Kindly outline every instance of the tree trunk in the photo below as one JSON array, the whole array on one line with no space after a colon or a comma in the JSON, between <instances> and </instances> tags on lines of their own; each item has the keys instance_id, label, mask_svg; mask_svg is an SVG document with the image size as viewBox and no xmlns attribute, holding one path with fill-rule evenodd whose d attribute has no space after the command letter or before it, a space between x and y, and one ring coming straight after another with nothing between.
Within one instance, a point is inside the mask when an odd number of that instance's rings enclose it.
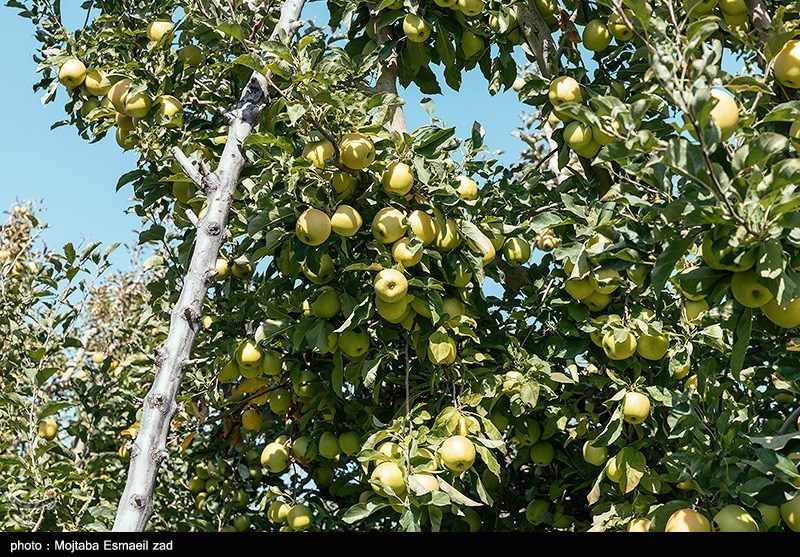
<instances>
[{"instance_id":1,"label":"tree trunk","mask_svg":"<svg viewBox=\"0 0 800 557\"><path fill-rule=\"evenodd\" d=\"M143 531L153 513L153 497L159 466L166 457L166 443L171 420L177 408L176 398L199 326L203 307L209 285L215 274L215 263L224 240L228 217L245 159L241 144L251 133L262 111L269 102L267 78L259 73L253 73L237 105L230 113L230 126L227 141L215 173L203 174L195 170L178 149L174 153L188 174L207 193L208 213L196 223L197 237L189 268L180 297L171 314L169 334L163 346L157 350L155 358L156 372L152 387L143 402L143 413L138 434L131 448L128 478L118 508L113 531ZM286 0L281 8L280 19L272 34L272 39L279 39L281 32L291 39L299 26L299 19L306 0Z\"/></svg>"}]
</instances>

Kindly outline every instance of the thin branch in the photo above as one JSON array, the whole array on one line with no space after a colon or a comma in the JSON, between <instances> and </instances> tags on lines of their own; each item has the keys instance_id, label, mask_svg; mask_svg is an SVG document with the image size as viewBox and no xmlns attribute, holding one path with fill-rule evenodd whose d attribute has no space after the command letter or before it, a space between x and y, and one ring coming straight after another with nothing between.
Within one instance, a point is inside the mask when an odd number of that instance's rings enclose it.
<instances>
[{"instance_id":1,"label":"thin branch","mask_svg":"<svg viewBox=\"0 0 800 557\"><path fill-rule=\"evenodd\" d=\"M558 50L553 40L550 30L532 1L517 3L517 20L528 45L532 50L541 74L546 79L552 79L554 71L558 71L559 64L554 55Z\"/></svg>"},{"instance_id":2,"label":"thin branch","mask_svg":"<svg viewBox=\"0 0 800 557\"><path fill-rule=\"evenodd\" d=\"M181 167L186 175L199 187L204 189L205 187L203 176L193 165L188 158L179 147L175 146L171 151L174 157Z\"/></svg>"},{"instance_id":3,"label":"thin branch","mask_svg":"<svg viewBox=\"0 0 800 557\"><path fill-rule=\"evenodd\" d=\"M779 434L785 434L790 426L796 422L800 416L800 404L786 419L777 432Z\"/></svg>"}]
</instances>

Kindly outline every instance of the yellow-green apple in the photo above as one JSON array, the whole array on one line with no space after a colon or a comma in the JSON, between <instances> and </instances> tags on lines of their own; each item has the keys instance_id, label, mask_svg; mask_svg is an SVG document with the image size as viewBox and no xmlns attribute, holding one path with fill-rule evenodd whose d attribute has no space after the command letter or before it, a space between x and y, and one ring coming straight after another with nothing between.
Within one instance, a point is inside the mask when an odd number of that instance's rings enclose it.
<instances>
[{"instance_id":1,"label":"yellow-green apple","mask_svg":"<svg viewBox=\"0 0 800 557\"><path fill-rule=\"evenodd\" d=\"M738 505L731 504L721 508L713 518L713 523L716 524L718 531L723 532L759 532L759 527L755 520L747 510Z\"/></svg>"},{"instance_id":2,"label":"yellow-green apple","mask_svg":"<svg viewBox=\"0 0 800 557\"><path fill-rule=\"evenodd\" d=\"M455 298L447 296L442 299L442 310L444 314L449 316L450 319L452 319L466 314L466 307L463 302Z\"/></svg>"},{"instance_id":3,"label":"yellow-green apple","mask_svg":"<svg viewBox=\"0 0 800 557\"><path fill-rule=\"evenodd\" d=\"M558 0L534 0L534 5L545 21L550 25L556 23L555 15L559 8Z\"/></svg>"},{"instance_id":4,"label":"yellow-green apple","mask_svg":"<svg viewBox=\"0 0 800 557\"><path fill-rule=\"evenodd\" d=\"M612 300L610 295L594 291L590 295L580 301L591 311L596 312L602 311L609 306Z\"/></svg>"},{"instance_id":5,"label":"yellow-green apple","mask_svg":"<svg viewBox=\"0 0 800 557\"><path fill-rule=\"evenodd\" d=\"M350 456L357 454L361 449L360 436L358 432L354 431L348 431L340 435L338 439L339 446L342 452L347 455Z\"/></svg>"},{"instance_id":6,"label":"yellow-green apple","mask_svg":"<svg viewBox=\"0 0 800 557\"><path fill-rule=\"evenodd\" d=\"M800 532L800 494L797 494L790 500L780 506L781 515L786 525L794 532Z\"/></svg>"},{"instance_id":7,"label":"yellow-green apple","mask_svg":"<svg viewBox=\"0 0 800 557\"><path fill-rule=\"evenodd\" d=\"M410 303L415 313L422 316L427 318L431 318L432 314L427 302L421 298L415 297Z\"/></svg>"},{"instance_id":8,"label":"yellow-green apple","mask_svg":"<svg viewBox=\"0 0 800 557\"><path fill-rule=\"evenodd\" d=\"M747 13L747 6L744 0L719 0L718 4L722 12L727 16L738 15Z\"/></svg>"},{"instance_id":9,"label":"yellow-green apple","mask_svg":"<svg viewBox=\"0 0 800 557\"><path fill-rule=\"evenodd\" d=\"M362 218L359 212L351 206L347 205L340 205L331 217L330 222L332 231L341 236L346 237L351 237L355 235L363 224Z\"/></svg>"},{"instance_id":10,"label":"yellow-green apple","mask_svg":"<svg viewBox=\"0 0 800 557\"><path fill-rule=\"evenodd\" d=\"M311 526L313 519L313 513L305 504L296 504L288 511L286 519L287 525L292 531L303 531L307 529Z\"/></svg>"},{"instance_id":11,"label":"yellow-green apple","mask_svg":"<svg viewBox=\"0 0 800 557\"><path fill-rule=\"evenodd\" d=\"M428 245L433 242L436 237L436 225L434 220L425 212L417 209L411 212L408 216L408 227L413 231L414 235L422 241L424 245Z\"/></svg>"},{"instance_id":12,"label":"yellow-green apple","mask_svg":"<svg viewBox=\"0 0 800 557\"><path fill-rule=\"evenodd\" d=\"M429 473L424 472L410 475L409 478L409 484L416 495L424 495L439 490L439 483L437 477Z\"/></svg>"},{"instance_id":13,"label":"yellow-green apple","mask_svg":"<svg viewBox=\"0 0 800 557\"><path fill-rule=\"evenodd\" d=\"M342 171L335 171L332 176L331 182L331 186L335 194L336 200L342 200L351 198L355 193L357 181L357 178L348 172Z\"/></svg>"},{"instance_id":14,"label":"yellow-green apple","mask_svg":"<svg viewBox=\"0 0 800 557\"><path fill-rule=\"evenodd\" d=\"M567 122L573 119L557 110L563 103L573 102L579 103L582 99L582 96L579 83L573 78L569 76L561 76L554 79L550 84L548 95L554 111L560 120Z\"/></svg>"},{"instance_id":15,"label":"yellow-green apple","mask_svg":"<svg viewBox=\"0 0 800 557\"><path fill-rule=\"evenodd\" d=\"M409 237L404 237L394 243L392 247L392 256L395 261L402 264L406 268L416 265L421 260L423 253L422 247L418 245L416 251L412 250L411 246L409 245L410 241Z\"/></svg>"},{"instance_id":16,"label":"yellow-green apple","mask_svg":"<svg viewBox=\"0 0 800 557\"><path fill-rule=\"evenodd\" d=\"M456 4L457 0L434 0L435 4L441 7L450 8L454 7Z\"/></svg>"},{"instance_id":17,"label":"yellow-green apple","mask_svg":"<svg viewBox=\"0 0 800 557\"><path fill-rule=\"evenodd\" d=\"M721 250L714 249L714 239L720 232L713 230L705 235L702 244L702 257L704 262L713 269L740 272L747 270L754 266L757 258L757 248L751 248L745 251L739 250L735 252L733 248L727 246Z\"/></svg>"},{"instance_id":18,"label":"yellow-green apple","mask_svg":"<svg viewBox=\"0 0 800 557\"><path fill-rule=\"evenodd\" d=\"M280 354L273 350L267 350L262 352L262 358L261 363L262 373L269 376L273 376L279 374L281 370L282 362Z\"/></svg>"},{"instance_id":19,"label":"yellow-green apple","mask_svg":"<svg viewBox=\"0 0 800 557\"><path fill-rule=\"evenodd\" d=\"M645 395L640 393L631 391L626 394L623 401L623 417L626 422L633 424L638 424L643 422L648 416L650 412L651 406L649 398Z\"/></svg>"},{"instance_id":20,"label":"yellow-green apple","mask_svg":"<svg viewBox=\"0 0 800 557\"><path fill-rule=\"evenodd\" d=\"M378 451L390 458L394 460L400 459L404 453L403 449L396 443L390 442L388 441L383 443L378 447Z\"/></svg>"},{"instance_id":21,"label":"yellow-green apple","mask_svg":"<svg viewBox=\"0 0 800 557\"><path fill-rule=\"evenodd\" d=\"M153 42L158 42L166 35L172 31L173 25L171 21L163 20L157 20L151 22L147 25L146 32L148 39Z\"/></svg>"},{"instance_id":22,"label":"yellow-green apple","mask_svg":"<svg viewBox=\"0 0 800 557\"><path fill-rule=\"evenodd\" d=\"M129 116L123 113L117 113L115 117L115 125L120 129L126 132L134 131L135 125L134 120Z\"/></svg>"},{"instance_id":23,"label":"yellow-green apple","mask_svg":"<svg viewBox=\"0 0 800 557\"><path fill-rule=\"evenodd\" d=\"M301 458L307 460L312 460L317 456L318 452L316 444L307 436L300 436L292 442L292 452L297 458Z\"/></svg>"},{"instance_id":24,"label":"yellow-green apple","mask_svg":"<svg viewBox=\"0 0 800 557\"><path fill-rule=\"evenodd\" d=\"M737 128L739 120L738 107L736 100L728 92L718 89L712 89L710 93L710 97L717 100L709 115L719 126L721 133L721 140L725 141L732 135Z\"/></svg>"},{"instance_id":25,"label":"yellow-green apple","mask_svg":"<svg viewBox=\"0 0 800 557\"><path fill-rule=\"evenodd\" d=\"M242 426L249 431L256 431L260 430L263 423L263 417L261 412L254 408L249 408L244 411L241 418Z\"/></svg>"},{"instance_id":26,"label":"yellow-green apple","mask_svg":"<svg viewBox=\"0 0 800 557\"><path fill-rule=\"evenodd\" d=\"M391 323L401 323L407 316L409 309L410 302L409 301L410 296L407 295L397 301L393 302L387 302L376 296L375 304L377 313L384 319Z\"/></svg>"},{"instance_id":27,"label":"yellow-green apple","mask_svg":"<svg viewBox=\"0 0 800 557\"><path fill-rule=\"evenodd\" d=\"M627 532L648 532L651 524L651 520L640 518L636 518L630 521L627 528Z\"/></svg>"},{"instance_id":28,"label":"yellow-green apple","mask_svg":"<svg viewBox=\"0 0 800 557\"><path fill-rule=\"evenodd\" d=\"M331 287L327 286L321 288L317 297L310 305L311 313L316 317L324 319L329 319L338 314L341 308L341 300L338 292Z\"/></svg>"},{"instance_id":29,"label":"yellow-green apple","mask_svg":"<svg viewBox=\"0 0 800 557\"><path fill-rule=\"evenodd\" d=\"M463 260L460 259L456 262L452 284L458 288L464 288L469 284L473 276L472 268Z\"/></svg>"},{"instance_id":30,"label":"yellow-green apple","mask_svg":"<svg viewBox=\"0 0 800 557\"><path fill-rule=\"evenodd\" d=\"M665 527L665 532L711 532L712 530L710 521L703 515L691 509L681 509L674 512L669 518Z\"/></svg>"},{"instance_id":31,"label":"yellow-green apple","mask_svg":"<svg viewBox=\"0 0 800 557\"><path fill-rule=\"evenodd\" d=\"M611 44L612 36L608 28L604 22L599 19L593 19L586 24L582 34L582 41L584 45L588 50L596 52L602 51Z\"/></svg>"},{"instance_id":32,"label":"yellow-green apple","mask_svg":"<svg viewBox=\"0 0 800 557\"><path fill-rule=\"evenodd\" d=\"M262 352L261 348L254 342L249 340L245 340L239 344L235 353L237 365L241 368L253 368L260 367Z\"/></svg>"},{"instance_id":33,"label":"yellow-green apple","mask_svg":"<svg viewBox=\"0 0 800 557\"><path fill-rule=\"evenodd\" d=\"M592 139L592 130L590 126L578 121L573 121L566 125L564 132L564 139L569 147L575 150L583 149L591 145Z\"/></svg>"},{"instance_id":34,"label":"yellow-green apple","mask_svg":"<svg viewBox=\"0 0 800 557\"><path fill-rule=\"evenodd\" d=\"M202 50L198 46L189 44L178 50L177 57L186 67L198 67L204 62L204 56Z\"/></svg>"},{"instance_id":35,"label":"yellow-green apple","mask_svg":"<svg viewBox=\"0 0 800 557\"><path fill-rule=\"evenodd\" d=\"M373 219L371 229L375 238L384 243L392 243L398 240L405 235L407 228L405 221L406 216L403 211L391 207L387 207L380 210Z\"/></svg>"},{"instance_id":36,"label":"yellow-green apple","mask_svg":"<svg viewBox=\"0 0 800 557\"><path fill-rule=\"evenodd\" d=\"M301 214L297 221L295 230L298 238L302 242L311 246L318 246L325 242L329 237L331 233L331 222L328 216L323 212L314 208L309 208Z\"/></svg>"},{"instance_id":37,"label":"yellow-green apple","mask_svg":"<svg viewBox=\"0 0 800 557\"><path fill-rule=\"evenodd\" d=\"M382 176L382 181L383 190L390 195L403 196L407 194L412 188L414 181L414 173L412 168L406 163L399 161L394 161L388 165Z\"/></svg>"},{"instance_id":38,"label":"yellow-green apple","mask_svg":"<svg viewBox=\"0 0 800 557\"><path fill-rule=\"evenodd\" d=\"M633 36L633 30L628 27L618 13L612 13L608 19L607 28L611 35L619 42L629 41Z\"/></svg>"},{"instance_id":39,"label":"yellow-green apple","mask_svg":"<svg viewBox=\"0 0 800 557\"><path fill-rule=\"evenodd\" d=\"M86 119L92 111L100 106L100 102L97 98L91 97L84 101L83 100L80 110L80 114Z\"/></svg>"},{"instance_id":40,"label":"yellow-green apple","mask_svg":"<svg viewBox=\"0 0 800 557\"><path fill-rule=\"evenodd\" d=\"M603 330L607 323L619 322L622 320L620 316L616 314L610 314L606 315L600 315L595 318L595 326L598 328L590 333L590 337L593 343L598 347L602 347L602 340L605 333Z\"/></svg>"},{"instance_id":41,"label":"yellow-green apple","mask_svg":"<svg viewBox=\"0 0 800 557\"><path fill-rule=\"evenodd\" d=\"M220 383L230 383L238 379L240 375L240 370L235 360L235 359L225 364L221 369L218 376Z\"/></svg>"},{"instance_id":42,"label":"yellow-green apple","mask_svg":"<svg viewBox=\"0 0 800 557\"><path fill-rule=\"evenodd\" d=\"M731 290L734 297L739 303L746 307L755 308L761 307L773 299L773 295L766 287L759 283L759 278L756 271L752 270L734 273L731 279Z\"/></svg>"},{"instance_id":43,"label":"yellow-green apple","mask_svg":"<svg viewBox=\"0 0 800 557\"><path fill-rule=\"evenodd\" d=\"M778 526L781 522L781 514L779 506L774 506L761 503L757 503L756 508L760 513L762 524L768 529Z\"/></svg>"},{"instance_id":44,"label":"yellow-green apple","mask_svg":"<svg viewBox=\"0 0 800 557\"><path fill-rule=\"evenodd\" d=\"M285 471L288 467L290 458L288 449L284 444L276 442L271 442L265 446L261 454L260 461L263 467L271 472L277 474Z\"/></svg>"},{"instance_id":45,"label":"yellow-green apple","mask_svg":"<svg viewBox=\"0 0 800 557\"><path fill-rule=\"evenodd\" d=\"M475 200L478 196L478 186L475 181L467 176L462 175L457 178L458 185L456 190L460 197L465 200Z\"/></svg>"},{"instance_id":46,"label":"yellow-green apple","mask_svg":"<svg viewBox=\"0 0 800 557\"><path fill-rule=\"evenodd\" d=\"M390 488L396 496L403 497L406 492L406 484L403 472L397 464L393 462L386 461L378 464L371 474L370 479L384 484ZM372 483L372 487L375 492L384 497L389 497L392 495L384 487Z\"/></svg>"},{"instance_id":47,"label":"yellow-green apple","mask_svg":"<svg viewBox=\"0 0 800 557\"><path fill-rule=\"evenodd\" d=\"M387 302L395 302L400 300L405 297L408 289L408 282L403 273L394 269L384 269L377 274L374 280L373 284L376 295L381 299Z\"/></svg>"},{"instance_id":48,"label":"yellow-green apple","mask_svg":"<svg viewBox=\"0 0 800 557\"><path fill-rule=\"evenodd\" d=\"M274 501L268 508L267 513L267 517L270 522L274 524L278 524L286 522L290 507L284 501Z\"/></svg>"},{"instance_id":49,"label":"yellow-green apple","mask_svg":"<svg viewBox=\"0 0 800 557\"><path fill-rule=\"evenodd\" d=\"M610 480L615 483L619 482L622 476L622 468L621 464L619 460L620 452L618 454L610 458L606 464L605 471L606 477Z\"/></svg>"},{"instance_id":50,"label":"yellow-green apple","mask_svg":"<svg viewBox=\"0 0 800 557\"><path fill-rule=\"evenodd\" d=\"M531 254L531 247L529 242L523 238L519 237L511 237L506 240L502 247L504 257L509 264L517 266L525 264L529 261Z\"/></svg>"},{"instance_id":51,"label":"yellow-green apple","mask_svg":"<svg viewBox=\"0 0 800 557\"><path fill-rule=\"evenodd\" d=\"M313 141L305 145L302 151L302 157L310 161L316 168L323 168L327 160L334 156L335 152L333 144L328 139L320 139L322 140Z\"/></svg>"},{"instance_id":52,"label":"yellow-green apple","mask_svg":"<svg viewBox=\"0 0 800 557\"><path fill-rule=\"evenodd\" d=\"M800 40L790 40L785 43L781 49L773 59L773 72L779 83L786 87L795 89L800 88Z\"/></svg>"},{"instance_id":53,"label":"yellow-green apple","mask_svg":"<svg viewBox=\"0 0 800 557\"><path fill-rule=\"evenodd\" d=\"M462 13L468 17L473 17L481 14L484 8L484 4L483 0L457 0L456 4L458 8Z\"/></svg>"},{"instance_id":54,"label":"yellow-green apple","mask_svg":"<svg viewBox=\"0 0 800 557\"><path fill-rule=\"evenodd\" d=\"M117 112L124 113L125 105L125 99L132 84L131 80L127 78L124 78L117 81L112 85L107 94L107 97Z\"/></svg>"},{"instance_id":55,"label":"yellow-green apple","mask_svg":"<svg viewBox=\"0 0 800 557\"><path fill-rule=\"evenodd\" d=\"M241 280L247 280L253 276L254 270L254 265L250 261L242 259L236 259L231 268L231 272L234 277ZM199 218L203 218L204 213L201 211Z\"/></svg>"},{"instance_id":56,"label":"yellow-green apple","mask_svg":"<svg viewBox=\"0 0 800 557\"><path fill-rule=\"evenodd\" d=\"M146 117L150 112L152 105L152 100L146 92L139 92L137 93L125 95L124 109L124 113L130 117L140 119Z\"/></svg>"},{"instance_id":57,"label":"yellow-green apple","mask_svg":"<svg viewBox=\"0 0 800 557\"><path fill-rule=\"evenodd\" d=\"M554 447L549 442L541 441L533 445L530 450L530 457L535 466L548 466L554 458L555 452Z\"/></svg>"},{"instance_id":58,"label":"yellow-green apple","mask_svg":"<svg viewBox=\"0 0 800 557\"><path fill-rule=\"evenodd\" d=\"M283 388L279 388L272 392L269 397L269 407L272 412L279 415L285 415L291 405L291 393L287 390Z\"/></svg>"},{"instance_id":59,"label":"yellow-green apple","mask_svg":"<svg viewBox=\"0 0 800 557\"><path fill-rule=\"evenodd\" d=\"M790 329L800 326L800 298L793 299L784 309L779 305L776 299L773 298L760 308L766 317L780 327Z\"/></svg>"},{"instance_id":60,"label":"yellow-green apple","mask_svg":"<svg viewBox=\"0 0 800 557\"><path fill-rule=\"evenodd\" d=\"M343 136L339 144L340 158L340 162L345 166L354 170L361 170L366 168L375 160L375 148L373 142L368 136L358 133L350 133Z\"/></svg>"},{"instance_id":61,"label":"yellow-green apple","mask_svg":"<svg viewBox=\"0 0 800 557\"><path fill-rule=\"evenodd\" d=\"M642 357L649 360L656 361L663 358L669 348L669 339L664 334L656 334L652 335L646 333L639 336L637 340L637 353Z\"/></svg>"},{"instance_id":62,"label":"yellow-green apple","mask_svg":"<svg viewBox=\"0 0 800 557\"><path fill-rule=\"evenodd\" d=\"M357 358L365 354L369 348L370 344L369 334L365 331L358 329L348 329L339 335L338 345L342 352L349 358Z\"/></svg>"},{"instance_id":63,"label":"yellow-green apple","mask_svg":"<svg viewBox=\"0 0 800 557\"><path fill-rule=\"evenodd\" d=\"M181 121L180 117L183 113L183 105L177 98L171 95L163 95L158 99L159 107L157 113L158 121L165 122L168 127L175 127L179 125Z\"/></svg>"},{"instance_id":64,"label":"yellow-green apple","mask_svg":"<svg viewBox=\"0 0 800 557\"><path fill-rule=\"evenodd\" d=\"M423 18L416 14L409 13L404 17L402 27L405 35L409 41L417 43L424 43L430 36L432 31L431 27Z\"/></svg>"},{"instance_id":65,"label":"yellow-green apple","mask_svg":"<svg viewBox=\"0 0 800 557\"><path fill-rule=\"evenodd\" d=\"M615 269L600 269L590 274L589 279L592 286L595 291L602 294L610 294L617 290L619 286L616 282L620 275Z\"/></svg>"},{"instance_id":66,"label":"yellow-green apple","mask_svg":"<svg viewBox=\"0 0 800 557\"><path fill-rule=\"evenodd\" d=\"M586 298L590 295L595 292L588 277L583 279L570 279L566 280L564 285L565 289L570 296L577 300L582 300Z\"/></svg>"},{"instance_id":67,"label":"yellow-green apple","mask_svg":"<svg viewBox=\"0 0 800 557\"><path fill-rule=\"evenodd\" d=\"M608 455L607 456L608 451L606 446L598 447L594 446L590 441L586 441L582 448L582 456L586 462L594 466L601 466L606 464Z\"/></svg>"},{"instance_id":68,"label":"yellow-green apple","mask_svg":"<svg viewBox=\"0 0 800 557\"><path fill-rule=\"evenodd\" d=\"M333 261L329 254L325 253L320 257L319 266L318 268L311 268L306 260L301 266L301 269L305 276L312 282L316 284L324 284L330 281L333 277L335 269Z\"/></svg>"},{"instance_id":69,"label":"yellow-green apple","mask_svg":"<svg viewBox=\"0 0 800 557\"><path fill-rule=\"evenodd\" d=\"M462 435L454 435L445 440L439 449L439 454L443 465L451 471L462 473L472 467L476 457L476 452L474 444L469 439Z\"/></svg>"},{"instance_id":70,"label":"yellow-green apple","mask_svg":"<svg viewBox=\"0 0 800 557\"><path fill-rule=\"evenodd\" d=\"M682 310L682 315L685 320L691 323L696 321L700 316L709 310L708 302L704 299L698 300L684 300Z\"/></svg>"},{"instance_id":71,"label":"yellow-green apple","mask_svg":"<svg viewBox=\"0 0 800 557\"><path fill-rule=\"evenodd\" d=\"M69 89L72 89L81 85L85 81L87 74L87 69L83 62L75 58L70 58L61 64L58 71L58 79L63 85Z\"/></svg>"},{"instance_id":72,"label":"yellow-green apple","mask_svg":"<svg viewBox=\"0 0 800 557\"><path fill-rule=\"evenodd\" d=\"M322 433L319 440L318 447L319 455L325 458L332 459L336 458L340 453L340 449L338 437L330 431L327 431Z\"/></svg>"},{"instance_id":73,"label":"yellow-green apple","mask_svg":"<svg viewBox=\"0 0 800 557\"><path fill-rule=\"evenodd\" d=\"M467 60L484 51L485 45L483 37L470 30L465 30L462 35L460 45L465 58Z\"/></svg>"},{"instance_id":74,"label":"yellow-green apple","mask_svg":"<svg viewBox=\"0 0 800 557\"><path fill-rule=\"evenodd\" d=\"M58 432L58 428L57 424L55 420L51 418L47 418L40 421L38 425L37 432L39 436L51 442L56 436Z\"/></svg>"},{"instance_id":75,"label":"yellow-green apple","mask_svg":"<svg viewBox=\"0 0 800 557\"><path fill-rule=\"evenodd\" d=\"M85 79L83 83L85 89L88 94L98 97L106 95L110 89L112 85L111 81L105 73L99 70L91 69L86 72Z\"/></svg>"},{"instance_id":76,"label":"yellow-green apple","mask_svg":"<svg viewBox=\"0 0 800 557\"><path fill-rule=\"evenodd\" d=\"M457 355L457 346L455 340L451 337L448 336L444 343L435 343L430 339L428 343L427 354L429 359L434 363L440 365L449 365L455 362Z\"/></svg>"},{"instance_id":77,"label":"yellow-green apple","mask_svg":"<svg viewBox=\"0 0 800 557\"><path fill-rule=\"evenodd\" d=\"M541 499L536 499L528 503L525 512L525 519L531 524L537 524L547 510L548 505L548 501Z\"/></svg>"},{"instance_id":78,"label":"yellow-green apple","mask_svg":"<svg viewBox=\"0 0 800 557\"><path fill-rule=\"evenodd\" d=\"M435 239L435 243L437 250L446 252L455 249L460 245L461 241L457 223L453 219L447 218L443 229L437 225L437 234Z\"/></svg>"}]
</instances>

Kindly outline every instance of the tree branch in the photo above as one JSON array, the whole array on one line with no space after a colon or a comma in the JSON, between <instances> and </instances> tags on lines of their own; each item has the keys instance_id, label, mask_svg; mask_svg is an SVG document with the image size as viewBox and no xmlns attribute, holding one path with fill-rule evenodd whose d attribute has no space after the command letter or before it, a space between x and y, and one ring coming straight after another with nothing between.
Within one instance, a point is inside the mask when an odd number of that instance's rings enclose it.
<instances>
[{"instance_id":1,"label":"tree branch","mask_svg":"<svg viewBox=\"0 0 800 557\"><path fill-rule=\"evenodd\" d=\"M553 67L558 68L558 60L553 59L557 49L548 26L531 0L528 0L517 4L517 20L528 45L532 50L541 74L546 79L553 79Z\"/></svg>"},{"instance_id":2,"label":"tree branch","mask_svg":"<svg viewBox=\"0 0 800 557\"><path fill-rule=\"evenodd\" d=\"M382 62L378 77L375 86L375 90L379 92L388 92L398 95L397 82L398 69L397 65L398 59L397 51L395 48L390 55ZM394 106L392 115L388 124L388 128L392 131L407 132L407 125L402 105L398 103ZM376 34L376 40L379 47L390 40L389 27L383 27Z\"/></svg>"},{"instance_id":3,"label":"tree branch","mask_svg":"<svg viewBox=\"0 0 800 557\"><path fill-rule=\"evenodd\" d=\"M780 435L785 434L789 427L800 418L800 404L786 419L777 432Z\"/></svg>"},{"instance_id":4,"label":"tree branch","mask_svg":"<svg viewBox=\"0 0 800 557\"><path fill-rule=\"evenodd\" d=\"M197 239L179 300L172 311L168 336L164 344L157 352L155 376L152 387L143 402L143 412L139 431L130 451L131 455L127 482L119 504L113 531L143 531L153 513L153 497L159 466L166 456L166 442L172 417L177 409L176 398L198 329L188 316L201 315L215 263L224 240L228 217L245 160L242 143L252 132L262 111L269 104L268 85L265 75L254 72L246 86L234 110L227 140L216 171L201 180L207 185L208 211L197 231ZM270 39L292 38L306 0L285 0L281 8L280 18Z\"/></svg>"}]
</instances>

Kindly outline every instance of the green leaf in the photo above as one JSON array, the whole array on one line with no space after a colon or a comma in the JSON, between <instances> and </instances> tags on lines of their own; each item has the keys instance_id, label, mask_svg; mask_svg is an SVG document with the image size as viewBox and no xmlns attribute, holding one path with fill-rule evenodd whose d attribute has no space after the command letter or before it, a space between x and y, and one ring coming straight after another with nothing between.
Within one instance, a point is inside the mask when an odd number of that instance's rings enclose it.
<instances>
[{"instance_id":1,"label":"green leaf","mask_svg":"<svg viewBox=\"0 0 800 557\"><path fill-rule=\"evenodd\" d=\"M384 502L369 501L365 503L359 503L349 508L343 515L342 519L345 523L352 524L368 517L375 512L388 506L388 503Z\"/></svg>"},{"instance_id":2,"label":"green leaf","mask_svg":"<svg viewBox=\"0 0 800 557\"><path fill-rule=\"evenodd\" d=\"M686 237L680 237L670 240L662 252L658 257L651 273L651 282L653 290L660 295L663 291L669 277L674 270L677 263L680 259L688 250L694 241L694 236L688 236Z\"/></svg>"}]
</instances>

